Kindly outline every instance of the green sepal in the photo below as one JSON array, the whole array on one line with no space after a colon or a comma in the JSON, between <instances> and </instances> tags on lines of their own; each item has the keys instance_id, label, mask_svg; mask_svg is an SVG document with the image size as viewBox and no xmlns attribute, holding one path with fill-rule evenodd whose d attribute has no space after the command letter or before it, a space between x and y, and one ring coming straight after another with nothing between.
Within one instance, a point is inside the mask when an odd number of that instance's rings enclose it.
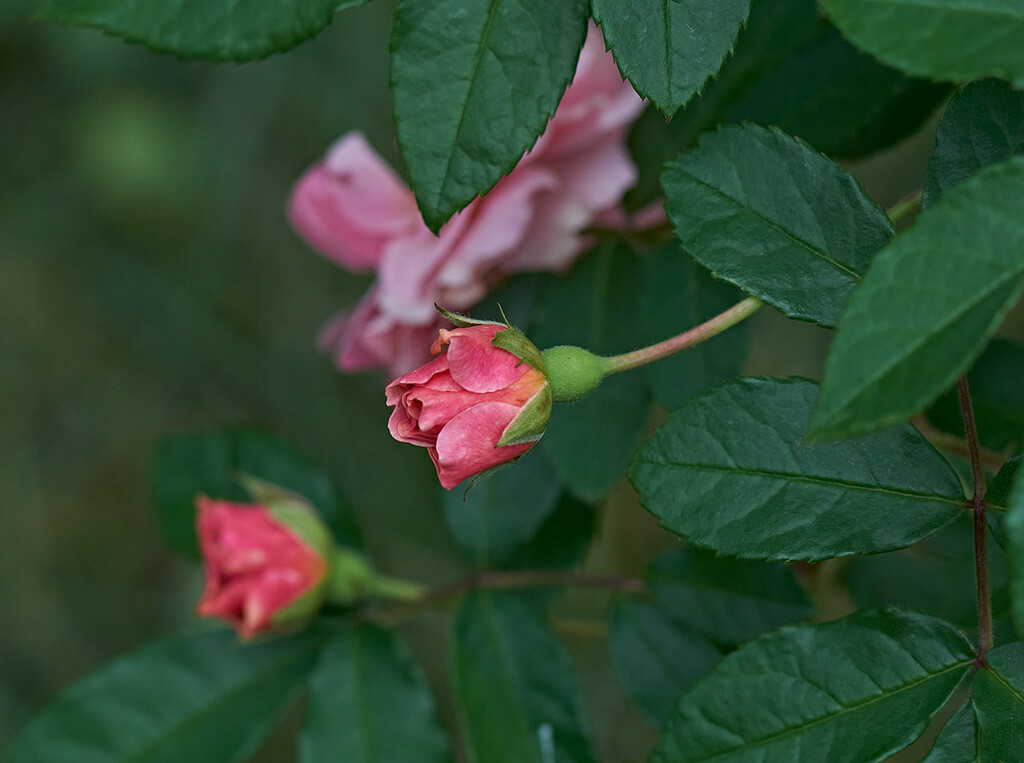
<instances>
[{"instance_id":1,"label":"green sepal","mask_svg":"<svg viewBox=\"0 0 1024 763\"><path fill-rule=\"evenodd\" d=\"M494 325L505 326L506 324L494 321L482 320L472 318L468 316L450 311L435 303L435 309L458 328L465 328L480 325Z\"/></svg>"},{"instance_id":2,"label":"green sepal","mask_svg":"<svg viewBox=\"0 0 1024 763\"><path fill-rule=\"evenodd\" d=\"M265 504L266 509L275 520L284 526L324 560L324 574L320 581L313 585L295 600L275 613L272 620L276 625L308 620L318 611L323 603L327 586L332 573L333 541L329 530L312 505L291 493L272 484L249 478L245 485L254 497L262 501L261 497L272 496Z\"/></svg>"},{"instance_id":3,"label":"green sepal","mask_svg":"<svg viewBox=\"0 0 1024 763\"><path fill-rule=\"evenodd\" d=\"M286 527L311 549L329 563L334 547L333 541L329 530L314 508L304 500L289 497L273 500L264 504L267 510L275 520Z\"/></svg>"},{"instance_id":4,"label":"green sepal","mask_svg":"<svg viewBox=\"0 0 1024 763\"><path fill-rule=\"evenodd\" d=\"M314 508L311 504L300 494L278 485L243 472L235 472L237 476L237 481L251 497L254 502L266 506L275 503L287 502L300 504Z\"/></svg>"},{"instance_id":5,"label":"green sepal","mask_svg":"<svg viewBox=\"0 0 1024 763\"><path fill-rule=\"evenodd\" d=\"M516 329L510 327L497 333L492 340L492 345L505 350L509 352L545 376L545 365L540 351L523 333Z\"/></svg>"},{"instance_id":6,"label":"green sepal","mask_svg":"<svg viewBox=\"0 0 1024 763\"><path fill-rule=\"evenodd\" d=\"M498 447L535 442L540 439L546 428L552 409L553 401L549 383L545 383L543 387L525 404L518 414L506 428L496 445Z\"/></svg>"},{"instance_id":7,"label":"green sepal","mask_svg":"<svg viewBox=\"0 0 1024 763\"><path fill-rule=\"evenodd\" d=\"M313 617L320 609L325 599L326 583L326 576L321 583L309 589L298 598L275 613L271 621L275 626L293 623L300 626Z\"/></svg>"}]
</instances>

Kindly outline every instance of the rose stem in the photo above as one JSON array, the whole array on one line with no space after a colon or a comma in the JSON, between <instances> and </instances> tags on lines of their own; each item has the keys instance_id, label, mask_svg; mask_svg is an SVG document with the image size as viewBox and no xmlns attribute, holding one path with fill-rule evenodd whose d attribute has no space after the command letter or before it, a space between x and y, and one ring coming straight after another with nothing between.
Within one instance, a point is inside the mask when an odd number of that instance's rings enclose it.
<instances>
[{"instance_id":1,"label":"rose stem","mask_svg":"<svg viewBox=\"0 0 1024 763\"><path fill-rule=\"evenodd\" d=\"M662 342L628 353L605 358L605 376L639 367L671 355L707 340L745 319L761 307L763 303L757 297L749 297L722 313L694 328Z\"/></svg>"},{"instance_id":2,"label":"rose stem","mask_svg":"<svg viewBox=\"0 0 1024 763\"><path fill-rule=\"evenodd\" d=\"M493 590L556 586L571 586L604 589L634 595L646 594L646 585L643 579L611 575L580 573L569 570L514 570L510 571L487 571L477 573L429 590L417 599L366 612L364 618L380 622L395 622L417 610L481 589Z\"/></svg>"},{"instance_id":3,"label":"rose stem","mask_svg":"<svg viewBox=\"0 0 1024 763\"><path fill-rule=\"evenodd\" d=\"M977 613L979 636L976 664L980 668L992 644L992 629L991 606L987 567L985 507L984 499L985 487L985 479L981 461L977 429L968 383L966 375L959 377L957 386L960 405L971 462L973 493L968 505L973 511L974 540L977 590Z\"/></svg>"}]
</instances>

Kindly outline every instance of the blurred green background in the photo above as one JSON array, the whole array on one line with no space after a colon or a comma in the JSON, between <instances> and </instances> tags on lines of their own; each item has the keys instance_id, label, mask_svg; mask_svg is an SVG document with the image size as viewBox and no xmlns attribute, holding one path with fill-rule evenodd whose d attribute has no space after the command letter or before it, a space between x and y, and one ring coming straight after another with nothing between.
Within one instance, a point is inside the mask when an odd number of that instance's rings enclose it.
<instances>
[{"instance_id":1,"label":"blurred green background","mask_svg":"<svg viewBox=\"0 0 1024 763\"><path fill-rule=\"evenodd\" d=\"M316 331L329 315L359 297L367 279L348 276L310 251L289 229L283 210L292 183L346 129L363 129L393 162L386 65L392 6L387 1L348 11L317 39L286 55L243 66L184 62L92 32L31 22L37 3L17 0L0 4L0 751L27 716L69 682L145 639L190 622L200 582L195 569L163 550L151 508L149 478L154 447L162 433L248 421L283 437L332 472L353 503L373 516L366 534L387 567L390 555L443 576L447 570L416 555L445 558L448 546L435 514L429 461L389 441L379 377L342 378L315 348ZM413 511L426 485L430 512ZM410 478L385 479L396 468Z\"/></svg>"},{"instance_id":2,"label":"blurred green background","mask_svg":"<svg viewBox=\"0 0 1024 763\"><path fill-rule=\"evenodd\" d=\"M185 62L88 31L32 23L36 0L9 0L0 7L0 750L30 714L73 680L148 638L189 623L200 585L197 570L163 549L148 496L153 449L162 434L248 422L281 436L330 472L357 512L378 567L429 581L449 580L459 569L437 507L435 477L423 452L391 442L379 376L341 377L314 344L325 318L357 298L369 280L345 274L313 253L289 229L283 209L293 182L344 131L360 128L397 168L386 79L391 3L384 0L344 12L318 39L284 55L244 66ZM640 755L653 738L617 688L602 640L572 639L603 759L623 760ZM817 376L829 334L765 310L753 322L748 372ZM638 567L648 547L666 542L624 487L602 517L600 542L590 565ZM919 136L855 169L877 201L888 205L920 185L935 120ZM442 673L444 618L426 615L403 628L436 680ZM283 736L263 758L285 760L289 746Z\"/></svg>"}]
</instances>

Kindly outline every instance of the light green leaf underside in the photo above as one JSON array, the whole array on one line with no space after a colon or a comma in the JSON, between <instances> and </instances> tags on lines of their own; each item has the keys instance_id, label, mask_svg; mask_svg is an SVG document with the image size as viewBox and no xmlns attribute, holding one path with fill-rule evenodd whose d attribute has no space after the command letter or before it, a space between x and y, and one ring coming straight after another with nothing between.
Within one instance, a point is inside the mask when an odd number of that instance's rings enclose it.
<instances>
[{"instance_id":1,"label":"light green leaf underside","mask_svg":"<svg viewBox=\"0 0 1024 763\"><path fill-rule=\"evenodd\" d=\"M875 257L872 267L845 307L828 357L818 405L812 419L810 436L818 440L855 435L910 417L952 384L977 356L1021 293L1024 265L1024 157L1017 157L991 166L950 189L906 231Z\"/></svg>"},{"instance_id":2,"label":"light green leaf underside","mask_svg":"<svg viewBox=\"0 0 1024 763\"><path fill-rule=\"evenodd\" d=\"M803 441L817 389L812 382L801 380L744 379L697 398L673 413L635 456L629 476L645 508L657 517L663 527L718 552L743 558L813 560L858 553L873 553L905 547L938 530L963 511L963 490L953 470L916 430L906 425L842 443L807 444Z\"/></svg>"},{"instance_id":3,"label":"light green leaf underside","mask_svg":"<svg viewBox=\"0 0 1024 763\"><path fill-rule=\"evenodd\" d=\"M833 761L879 761L914 741L972 667L972 647L955 627L929 616L895 610L863 611L843 620L812 626L787 627L751 642L728 656L679 702L651 759L653 763L686 763L690 761L737 761L765 763L829 763Z\"/></svg>"},{"instance_id":4,"label":"light green leaf underside","mask_svg":"<svg viewBox=\"0 0 1024 763\"><path fill-rule=\"evenodd\" d=\"M1024 7L1016 0L822 0L830 19L854 44L886 63L910 73L937 79L962 82L987 76L995 76L1024 86L1024 47L1020 42L1024 35Z\"/></svg>"}]
</instances>

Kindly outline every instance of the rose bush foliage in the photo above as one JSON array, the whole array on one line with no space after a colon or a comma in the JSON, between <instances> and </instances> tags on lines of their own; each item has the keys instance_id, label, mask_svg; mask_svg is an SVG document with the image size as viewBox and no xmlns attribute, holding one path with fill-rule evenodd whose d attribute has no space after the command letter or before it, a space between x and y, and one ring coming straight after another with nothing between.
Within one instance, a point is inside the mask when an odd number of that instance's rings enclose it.
<instances>
[{"instance_id":1,"label":"rose bush foliage","mask_svg":"<svg viewBox=\"0 0 1024 763\"><path fill-rule=\"evenodd\" d=\"M396 380L339 375L324 361L322 379L289 356L271 385L293 415L273 423L295 436L320 426L308 448L331 465L331 479L267 449L244 455L234 441L156 470L176 498L160 508L180 550L198 539L208 577L199 608L262 643L183 637L127 658L76 685L26 726L11 748L11 763L108 753L104 759L236 760L253 750L290 699L309 689L298 754L303 760L478 761L713 760L882 761L896 754L926 760L1024 759L1024 702L1024 488L1016 473L1024 421L1017 343L987 343L1024 290L1024 97L1010 83L1022 81L1024 11L996 0L862 3L807 0L550 3L399 0L395 13L396 114L428 117L454 136L448 155L404 122L400 145L413 189L355 132L346 134L295 185L287 216L312 247L347 271L375 274L369 292L325 327L320 340L342 372L383 369ZM90 24L166 49L246 57L244 16L277 40L294 40L296 5L51 0L53 17ZM821 150L852 159L901 142L954 85L960 86L939 123L932 163L867 189ZM422 220L423 171L454 164L478 196L433 235ZM337 536L319 542L270 500L239 504L237 494L276 477L323 510ZM757 312L751 372L825 377L737 379L744 344L708 338ZM510 135L537 140L524 156L473 157L492 115ZM484 309L500 284L523 331L434 311ZM606 672L607 655L650 729L637 735ZM429 450L438 480L386 436L387 400L393 437ZM925 408L956 380L959 419ZM592 606L552 596L578 586L610 592ZM592 12L602 20L611 52L591 25L572 83L563 93ZM673 118L668 122L623 82L615 62ZM682 350L658 377L632 370L669 351ZM521 462L455 492L453 486L525 454ZM178 499L204 492L197 525ZM433 668L428 682L391 629ZM356 521L368 526L366 554L353 548ZM802 332L770 309L822 326ZM872 171L897 167L899 154L877 156ZM667 542L642 509L687 543ZM409 581L375 573L375 562L401 569ZM437 644L446 644L448 677L437 671ZM577 663L595 697L580 699ZM559 378L571 364L585 370L572 384ZM424 205L434 223L452 210ZM655 201L664 192L674 232ZM555 345L541 354L526 335ZM844 284L829 290L825 270Z\"/></svg>"}]
</instances>

